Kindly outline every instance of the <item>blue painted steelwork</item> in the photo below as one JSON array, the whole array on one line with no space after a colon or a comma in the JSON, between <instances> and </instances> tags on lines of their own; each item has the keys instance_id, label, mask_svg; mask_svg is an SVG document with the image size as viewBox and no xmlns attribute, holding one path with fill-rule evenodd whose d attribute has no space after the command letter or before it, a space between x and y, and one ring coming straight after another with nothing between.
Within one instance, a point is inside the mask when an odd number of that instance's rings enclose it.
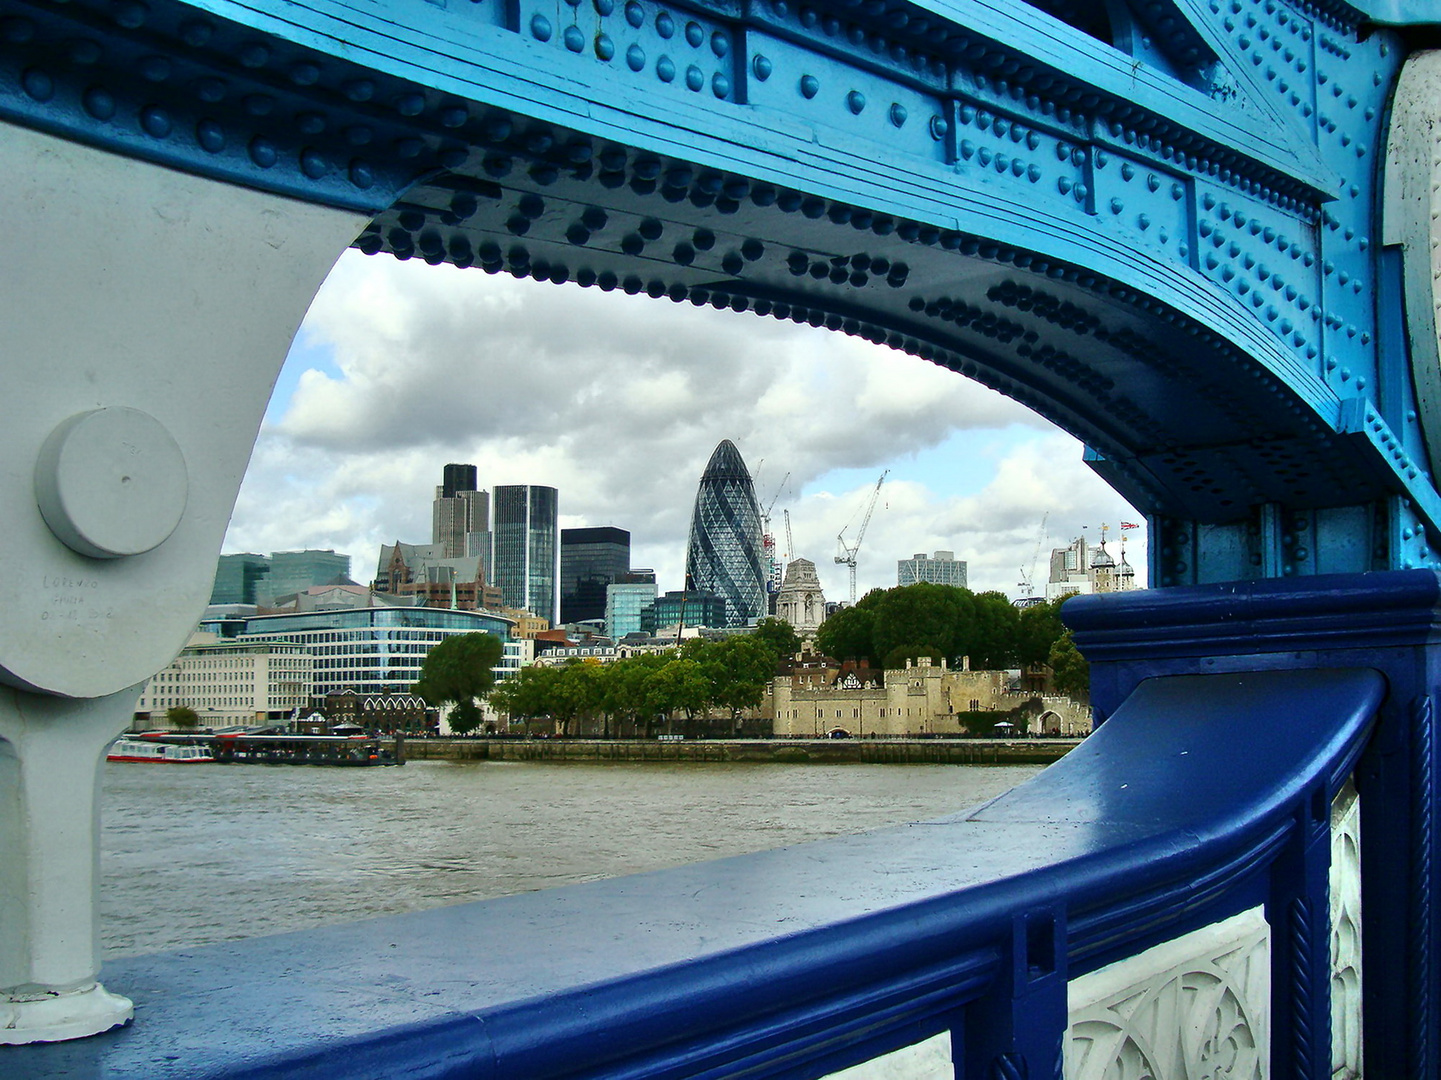
<instances>
[{"instance_id":1,"label":"blue painted steelwork","mask_svg":"<svg viewBox=\"0 0 1441 1080\"><path fill-rule=\"evenodd\" d=\"M112 966L137 1003L137 1027L76 1044L6 1051L23 1075L177 1075L817 1075L938 1030L958 1031L963 1074L1050 1074L1059 1044L1067 978L1245 906L1263 902L1276 933L1276 1077L1325 1075L1324 805L1355 757L1362 798L1367 1075L1435 1079L1441 1074L1435 692L1441 680L1435 575L1349 575L1439 562L1441 407L1424 397L1402 313L1411 272L1382 238L1382 162L1394 87L1406 56L1429 42L1431 7L1409 0L900 1L896 0L254 0L0 0L0 117L210 178L372 215L361 250L788 318L886 343L959 371L1034 407L1087 441L1091 463L1151 519L1153 584L1234 583L1067 609L1093 667L1103 729L1060 768L981 811L938 824L530 897Z\"/></svg>"},{"instance_id":2,"label":"blue painted steelwork","mask_svg":"<svg viewBox=\"0 0 1441 1080\"><path fill-rule=\"evenodd\" d=\"M350 925L115 962L108 973L137 1000L135 1026L88 1040L6 1052L22 1075L136 1077L495 1077L500 1078L818 1076L947 1029L954 1032L960 1076L982 1078L1006 1054L1035 1076L1053 1076L1067 1022L1066 979L1260 903L1276 906L1292 884L1282 870L1289 852L1317 831L1311 807L1325 807L1356 761L1385 684L1376 671L1353 669L1183 676L1145 682L1088 743L1027 784L976 810L931 823L621 879ZM1295 717L1283 732L1269 724L1281 710ZM1305 1016L1324 1035L1326 1015ZM1277 941L1278 969L1289 959Z\"/></svg>"},{"instance_id":3,"label":"blue painted steelwork","mask_svg":"<svg viewBox=\"0 0 1441 1080\"><path fill-rule=\"evenodd\" d=\"M1153 520L1153 583L1166 584L1434 565L1441 508L1411 382L1397 296L1399 265L1378 242L1387 104L1408 40L1345 3L1162 0L1149 4L915 4L886 0L656 2L652 0L459 0L429 4L337 0L285 3L4 0L0 50L0 115L215 178L376 214L360 248L811 322L888 343L972 376L1036 408L1088 442L1094 466ZM1401 23L1419 17L1407 4L1378 4L1374 18Z\"/></svg>"}]
</instances>

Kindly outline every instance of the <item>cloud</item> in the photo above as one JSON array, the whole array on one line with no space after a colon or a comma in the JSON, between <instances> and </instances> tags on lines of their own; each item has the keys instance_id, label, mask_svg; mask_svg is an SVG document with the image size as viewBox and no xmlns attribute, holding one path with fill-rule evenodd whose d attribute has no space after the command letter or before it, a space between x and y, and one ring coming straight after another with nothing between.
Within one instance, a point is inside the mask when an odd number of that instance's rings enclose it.
<instances>
[{"instance_id":1,"label":"cloud","mask_svg":"<svg viewBox=\"0 0 1441 1080\"><path fill-rule=\"evenodd\" d=\"M847 470L892 470L864 543L859 574L862 587L894 583L895 561L921 550L948 549L970 562L972 587L1009 588L1034 550L1042 515L1050 511L1052 542L1134 513L1080 462L1080 445L1016 403L929 363L838 334L732 312L347 253L308 312L293 362L312 366L281 380L290 400L273 402L232 520L226 551L330 547L352 554L354 578L369 581L380 543L430 541L430 501L445 462L476 463L482 486L533 482L559 488L563 526L614 525L632 530L634 565L656 567L663 589L680 587L686 534L698 479L714 446L725 437L738 444L767 501L790 472L772 527L782 534L781 508L790 506L797 551L816 562L829 597L843 598L846 569L833 563L837 532L856 516L875 481L859 484ZM919 470L919 462L951 444L965 433L969 450L953 467Z\"/></svg>"}]
</instances>

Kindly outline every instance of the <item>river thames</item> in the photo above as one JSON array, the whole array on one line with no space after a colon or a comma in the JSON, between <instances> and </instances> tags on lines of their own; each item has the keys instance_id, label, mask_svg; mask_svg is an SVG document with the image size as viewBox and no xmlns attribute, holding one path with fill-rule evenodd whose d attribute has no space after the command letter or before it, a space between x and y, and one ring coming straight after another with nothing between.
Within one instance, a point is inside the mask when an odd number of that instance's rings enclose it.
<instances>
[{"instance_id":1,"label":"river thames","mask_svg":"<svg viewBox=\"0 0 1441 1080\"><path fill-rule=\"evenodd\" d=\"M937 817L987 800L1039 771L1035 766L703 764L450 763L425 761L396 768L353 769L293 766L108 764L105 769L102 826L101 934L107 958L344 922L649 870Z\"/></svg>"}]
</instances>

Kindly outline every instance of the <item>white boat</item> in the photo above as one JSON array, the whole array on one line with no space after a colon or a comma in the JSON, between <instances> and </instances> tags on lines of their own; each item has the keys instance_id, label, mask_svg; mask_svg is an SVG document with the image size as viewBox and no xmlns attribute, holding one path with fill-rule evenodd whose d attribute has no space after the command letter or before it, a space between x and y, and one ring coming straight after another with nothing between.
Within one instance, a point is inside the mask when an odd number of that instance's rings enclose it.
<instances>
[{"instance_id":1,"label":"white boat","mask_svg":"<svg viewBox=\"0 0 1441 1080\"><path fill-rule=\"evenodd\" d=\"M107 761L161 763L197 763L214 761L210 748L204 745L180 745L122 737L112 746L107 754Z\"/></svg>"}]
</instances>

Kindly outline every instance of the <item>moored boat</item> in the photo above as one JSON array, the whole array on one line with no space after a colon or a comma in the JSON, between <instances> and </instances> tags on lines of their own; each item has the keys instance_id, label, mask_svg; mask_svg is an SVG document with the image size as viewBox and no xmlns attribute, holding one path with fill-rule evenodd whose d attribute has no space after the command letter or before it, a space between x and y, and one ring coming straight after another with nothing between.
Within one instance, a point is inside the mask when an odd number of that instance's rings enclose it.
<instances>
[{"instance_id":1,"label":"moored boat","mask_svg":"<svg viewBox=\"0 0 1441 1080\"><path fill-rule=\"evenodd\" d=\"M182 745L122 737L112 746L107 754L106 761L179 764L214 762L214 757L209 747L203 744Z\"/></svg>"}]
</instances>

